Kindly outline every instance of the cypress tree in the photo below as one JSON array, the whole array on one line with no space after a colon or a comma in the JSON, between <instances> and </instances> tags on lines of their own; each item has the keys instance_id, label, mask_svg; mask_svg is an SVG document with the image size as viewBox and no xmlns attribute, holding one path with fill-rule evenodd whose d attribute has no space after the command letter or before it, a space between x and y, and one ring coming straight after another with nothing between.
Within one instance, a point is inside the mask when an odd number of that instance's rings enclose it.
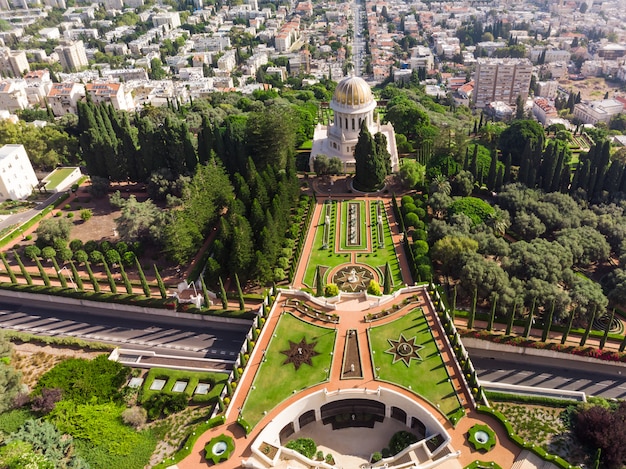
<instances>
[{"instance_id":1,"label":"cypress tree","mask_svg":"<svg viewBox=\"0 0 626 469\"><path fill-rule=\"evenodd\" d=\"M135 263L139 277L142 287L144 294L147 298L151 298L151 290L149 286L142 268L139 261L135 255Z\"/></svg>"},{"instance_id":2,"label":"cypress tree","mask_svg":"<svg viewBox=\"0 0 626 469\"><path fill-rule=\"evenodd\" d=\"M497 295L493 294L492 306L488 324L487 327L487 331L491 332L492 331L495 319L495 315L497 300Z\"/></svg>"},{"instance_id":3,"label":"cypress tree","mask_svg":"<svg viewBox=\"0 0 626 469\"><path fill-rule=\"evenodd\" d=\"M76 287L77 290L84 291L84 286L74 263L72 260L69 261L72 273L72 274Z\"/></svg>"},{"instance_id":4,"label":"cypress tree","mask_svg":"<svg viewBox=\"0 0 626 469\"><path fill-rule=\"evenodd\" d=\"M604 349L608 336L612 322L613 322L615 314L615 309L613 309L611 313L611 315L608 322L607 322L603 336L599 344L599 347L601 350Z\"/></svg>"},{"instance_id":5,"label":"cypress tree","mask_svg":"<svg viewBox=\"0 0 626 469\"><path fill-rule=\"evenodd\" d=\"M527 183L528 181L530 169L532 154L532 150L530 146L530 142L527 140L521 157L518 175L518 182L525 184L530 187Z\"/></svg>"},{"instance_id":6,"label":"cypress tree","mask_svg":"<svg viewBox=\"0 0 626 469\"><path fill-rule=\"evenodd\" d=\"M503 186L504 182L504 169L500 166L498 168L495 185L495 190L496 192L500 192Z\"/></svg>"},{"instance_id":7,"label":"cypress tree","mask_svg":"<svg viewBox=\"0 0 626 469\"><path fill-rule=\"evenodd\" d=\"M18 284L17 279L9 264L5 254L6 253L0 252L0 257L4 266L5 270L9 276L12 284Z\"/></svg>"},{"instance_id":8,"label":"cypress tree","mask_svg":"<svg viewBox=\"0 0 626 469\"><path fill-rule=\"evenodd\" d=\"M572 309L568 322L568 323L562 337L561 342L562 345L566 343L569 334L574 320L576 310Z\"/></svg>"},{"instance_id":9,"label":"cypress tree","mask_svg":"<svg viewBox=\"0 0 626 469\"><path fill-rule=\"evenodd\" d=\"M205 308L210 308L211 304L210 296L203 277L201 275L200 279L203 296Z\"/></svg>"},{"instance_id":10,"label":"cypress tree","mask_svg":"<svg viewBox=\"0 0 626 469\"><path fill-rule=\"evenodd\" d=\"M14 250L13 253L17 263L23 276L27 282L28 285L33 285L33 281L32 278L26 269L17 251Z\"/></svg>"},{"instance_id":11,"label":"cypress tree","mask_svg":"<svg viewBox=\"0 0 626 469\"><path fill-rule=\"evenodd\" d=\"M245 303L239 279L237 273L235 273L235 281L238 297L240 310L244 310L245 308Z\"/></svg>"},{"instance_id":12,"label":"cypress tree","mask_svg":"<svg viewBox=\"0 0 626 469\"><path fill-rule=\"evenodd\" d=\"M477 289L476 287L474 293L473 297L472 308L470 314L467 325L468 329L473 329L475 320L476 309L477 299Z\"/></svg>"},{"instance_id":13,"label":"cypress tree","mask_svg":"<svg viewBox=\"0 0 626 469\"><path fill-rule=\"evenodd\" d=\"M67 288L67 282L65 277L62 273L58 263L55 257L52 257L51 260L52 261L55 272L60 283L62 288Z\"/></svg>"},{"instance_id":14,"label":"cypress tree","mask_svg":"<svg viewBox=\"0 0 626 469\"><path fill-rule=\"evenodd\" d=\"M318 265L316 271L316 296L320 297L323 296L324 287L323 282L321 271L321 267L322 266Z\"/></svg>"},{"instance_id":15,"label":"cypress tree","mask_svg":"<svg viewBox=\"0 0 626 469\"><path fill-rule=\"evenodd\" d=\"M391 273L389 263L387 262L385 266L385 273L384 282L383 293L388 296L391 292Z\"/></svg>"},{"instance_id":16,"label":"cypress tree","mask_svg":"<svg viewBox=\"0 0 626 469\"><path fill-rule=\"evenodd\" d=\"M94 292L99 293L100 291L100 286L96 278L95 277L93 272L89 261L85 261L85 266L87 270Z\"/></svg>"},{"instance_id":17,"label":"cypress tree","mask_svg":"<svg viewBox=\"0 0 626 469\"><path fill-rule=\"evenodd\" d=\"M107 262L103 258L103 266L106 274L110 289L110 293L117 294L117 286L109 267Z\"/></svg>"},{"instance_id":18,"label":"cypress tree","mask_svg":"<svg viewBox=\"0 0 626 469\"><path fill-rule=\"evenodd\" d=\"M133 292L133 288L131 283L128 277L122 264L121 263L119 264L120 272L121 276L127 292L128 294L132 294Z\"/></svg>"},{"instance_id":19,"label":"cypress tree","mask_svg":"<svg viewBox=\"0 0 626 469\"><path fill-rule=\"evenodd\" d=\"M546 342L549 338L550 331L552 323L555 306L555 300L553 300L552 303L550 311L548 316L546 320L544 317L544 326L542 334L542 342Z\"/></svg>"},{"instance_id":20,"label":"cypress tree","mask_svg":"<svg viewBox=\"0 0 626 469\"><path fill-rule=\"evenodd\" d=\"M228 309L228 301L226 291L224 287L223 282L220 275L219 279L218 277L219 282L220 292L220 296L222 304L222 307L224 310Z\"/></svg>"},{"instance_id":21,"label":"cypress tree","mask_svg":"<svg viewBox=\"0 0 626 469\"><path fill-rule=\"evenodd\" d=\"M505 334L508 335L506 336L511 335L514 323L515 316L517 305L517 299L515 299L513 309L509 315L506 329Z\"/></svg>"},{"instance_id":22,"label":"cypress tree","mask_svg":"<svg viewBox=\"0 0 626 469\"><path fill-rule=\"evenodd\" d=\"M46 287L50 287L51 286L49 277L45 271L38 257L35 257L34 260L38 268L41 277Z\"/></svg>"},{"instance_id":23,"label":"cypress tree","mask_svg":"<svg viewBox=\"0 0 626 469\"><path fill-rule=\"evenodd\" d=\"M478 143L474 144L473 152L470 167L470 171L476 180L478 180Z\"/></svg>"},{"instance_id":24,"label":"cypress tree","mask_svg":"<svg viewBox=\"0 0 626 469\"><path fill-rule=\"evenodd\" d=\"M585 345L591 331L594 322L596 318L596 308L594 305L594 309L590 320L589 320L584 333L581 339L580 344L581 347Z\"/></svg>"},{"instance_id":25,"label":"cypress tree","mask_svg":"<svg viewBox=\"0 0 626 469\"><path fill-rule=\"evenodd\" d=\"M457 297L457 285L455 285L453 291L453 298L451 314L450 314L452 322L454 322L456 309Z\"/></svg>"},{"instance_id":26,"label":"cypress tree","mask_svg":"<svg viewBox=\"0 0 626 469\"><path fill-rule=\"evenodd\" d=\"M497 150L492 150L491 154L491 158L487 181L487 185L490 190L494 191L496 186L497 168Z\"/></svg>"},{"instance_id":27,"label":"cypress tree","mask_svg":"<svg viewBox=\"0 0 626 469\"><path fill-rule=\"evenodd\" d=\"M510 153L511 152L507 152L505 158L505 165L503 181L504 184L507 184L511 182L511 175L512 157Z\"/></svg>"},{"instance_id":28,"label":"cypress tree","mask_svg":"<svg viewBox=\"0 0 626 469\"><path fill-rule=\"evenodd\" d=\"M528 338L530 335L534 319L534 312L536 304L536 298L533 298L533 302L528 316L527 321L524 332L524 338Z\"/></svg>"},{"instance_id":29,"label":"cypress tree","mask_svg":"<svg viewBox=\"0 0 626 469\"><path fill-rule=\"evenodd\" d=\"M154 267L155 275L160 294L162 299L166 299L167 297L167 290L164 282L160 274L156 265L155 263Z\"/></svg>"}]
</instances>

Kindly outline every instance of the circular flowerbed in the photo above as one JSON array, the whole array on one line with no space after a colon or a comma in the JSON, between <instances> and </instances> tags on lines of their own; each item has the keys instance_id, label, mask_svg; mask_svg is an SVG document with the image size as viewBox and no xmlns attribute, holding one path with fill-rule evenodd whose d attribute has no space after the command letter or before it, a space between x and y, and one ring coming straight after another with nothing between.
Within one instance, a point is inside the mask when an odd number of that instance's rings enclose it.
<instances>
[{"instance_id":1,"label":"circular flowerbed","mask_svg":"<svg viewBox=\"0 0 626 469\"><path fill-rule=\"evenodd\" d=\"M215 464L225 461L230 457L235 447L233 439L229 435L222 434L210 440L205 446L205 457L207 461L211 461Z\"/></svg>"},{"instance_id":2,"label":"circular flowerbed","mask_svg":"<svg viewBox=\"0 0 626 469\"><path fill-rule=\"evenodd\" d=\"M496 438L495 433L488 425L477 424L470 428L469 433L468 440L475 450L490 451L496 443Z\"/></svg>"}]
</instances>

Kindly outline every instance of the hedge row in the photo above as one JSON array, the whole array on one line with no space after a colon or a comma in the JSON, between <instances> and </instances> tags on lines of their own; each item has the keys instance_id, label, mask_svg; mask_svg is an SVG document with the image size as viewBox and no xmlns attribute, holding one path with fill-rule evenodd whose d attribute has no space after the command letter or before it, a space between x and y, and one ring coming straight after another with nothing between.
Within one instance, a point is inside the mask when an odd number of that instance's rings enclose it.
<instances>
[{"instance_id":1,"label":"hedge row","mask_svg":"<svg viewBox=\"0 0 626 469\"><path fill-rule=\"evenodd\" d=\"M554 398L542 396L517 394L492 391L484 391L485 394L489 401L502 402L511 402L525 404L531 404L554 407L567 407L577 403L577 401L566 399Z\"/></svg>"},{"instance_id":2,"label":"hedge row","mask_svg":"<svg viewBox=\"0 0 626 469\"><path fill-rule=\"evenodd\" d=\"M289 270L289 281L291 282L293 279L297 265L297 261L300 257L304 243L305 235L308 231L313 213L316 200L315 194L312 196L307 198L309 202L307 208L307 212L305 216L304 222L301 226L300 232L297 239L294 253L292 257L293 260L290 265Z\"/></svg>"},{"instance_id":3,"label":"hedge row","mask_svg":"<svg viewBox=\"0 0 626 469\"><path fill-rule=\"evenodd\" d=\"M112 351L114 347L112 345L96 342L87 341L71 337L63 337L41 336L35 335L28 333L15 331L6 329L3 334L13 342L32 343L36 343L45 345L49 345L77 347L85 350L102 351Z\"/></svg>"}]
</instances>

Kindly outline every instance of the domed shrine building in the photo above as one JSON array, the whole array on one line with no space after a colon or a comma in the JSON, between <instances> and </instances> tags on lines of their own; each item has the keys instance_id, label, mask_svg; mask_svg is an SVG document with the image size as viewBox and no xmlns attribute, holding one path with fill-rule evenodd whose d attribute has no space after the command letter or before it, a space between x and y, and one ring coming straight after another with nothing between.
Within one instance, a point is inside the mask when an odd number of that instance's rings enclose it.
<instances>
[{"instance_id":1,"label":"domed shrine building","mask_svg":"<svg viewBox=\"0 0 626 469\"><path fill-rule=\"evenodd\" d=\"M398 156L393 126L389 123L382 125L379 119L374 120L374 112L376 104L369 85L361 77L351 76L341 80L335 90L330 106L334 113L334 119L332 125L328 126L318 124L315 130L310 160L310 168L313 172L313 162L318 155L323 155L340 158L345 172L355 172L354 150L357 143L362 121L366 122L369 132L373 135L379 132L386 136L388 150L391 157L391 166L394 173L398 168Z\"/></svg>"}]
</instances>

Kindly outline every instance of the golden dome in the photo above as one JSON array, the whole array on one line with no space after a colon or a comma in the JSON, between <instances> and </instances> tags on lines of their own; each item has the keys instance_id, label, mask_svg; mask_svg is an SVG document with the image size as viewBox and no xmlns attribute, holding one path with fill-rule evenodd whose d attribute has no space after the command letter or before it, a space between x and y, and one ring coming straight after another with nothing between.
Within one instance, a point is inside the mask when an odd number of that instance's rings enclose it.
<instances>
[{"instance_id":1,"label":"golden dome","mask_svg":"<svg viewBox=\"0 0 626 469\"><path fill-rule=\"evenodd\" d=\"M362 78L354 76L344 78L340 81L335 90L333 97L333 101L344 106L358 106L368 104L373 101L373 98L370 87Z\"/></svg>"}]
</instances>

